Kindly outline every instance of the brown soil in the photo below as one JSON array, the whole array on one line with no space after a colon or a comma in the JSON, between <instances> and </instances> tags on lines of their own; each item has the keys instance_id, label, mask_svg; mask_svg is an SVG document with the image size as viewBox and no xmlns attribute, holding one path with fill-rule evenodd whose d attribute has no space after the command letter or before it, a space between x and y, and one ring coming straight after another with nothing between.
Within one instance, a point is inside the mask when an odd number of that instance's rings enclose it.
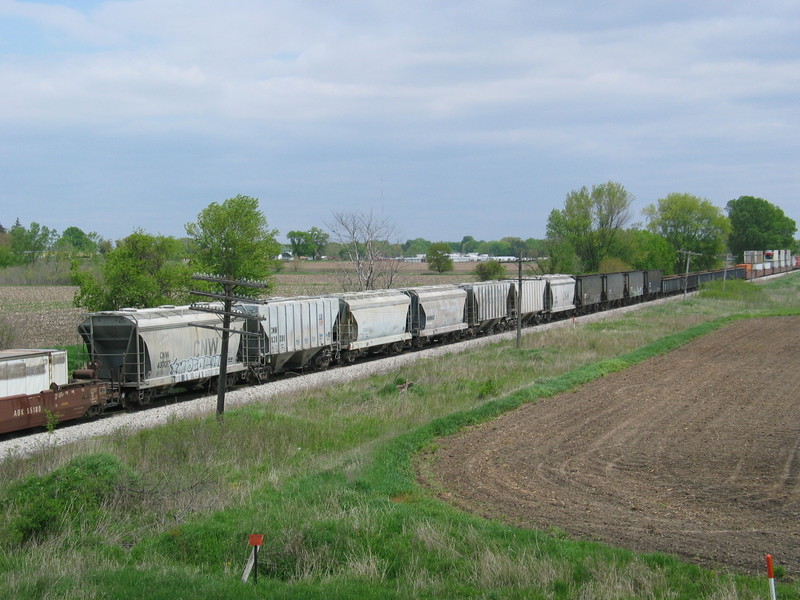
<instances>
[{"instance_id":1,"label":"brown soil","mask_svg":"<svg viewBox=\"0 0 800 600\"><path fill-rule=\"evenodd\" d=\"M84 311L71 306L77 288L69 286L0 286L0 347L11 348L48 348L78 343L77 326Z\"/></svg>"},{"instance_id":2,"label":"brown soil","mask_svg":"<svg viewBox=\"0 0 800 600\"><path fill-rule=\"evenodd\" d=\"M800 317L740 321L674 351L537 404L526 405L495 420L443 440L429 463L419 470L442 498L468 511L529 528L558 528L575 538L596 540L642 552L672 553L706 566L749 572L763 571L764 555L769 553L792 574L800 569L800 401L798 390L800 363Z\"/></svg>"}]
</instances>

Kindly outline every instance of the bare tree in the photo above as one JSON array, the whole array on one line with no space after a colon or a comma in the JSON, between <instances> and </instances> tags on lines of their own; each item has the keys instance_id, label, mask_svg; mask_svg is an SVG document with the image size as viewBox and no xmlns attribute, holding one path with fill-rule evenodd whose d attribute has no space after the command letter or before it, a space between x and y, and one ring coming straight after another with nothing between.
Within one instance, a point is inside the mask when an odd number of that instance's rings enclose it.
<instances>
[{"instance_id":1,"label":"bare tree","mask_svg":"<svg viewBox=\"0 0 800 600\"><path fill-rule=\"evenodd\" d=\"M371 210L366 213L355 211L351 212L343 211L332 213L333 222L326 224L331 233L331 239L342 247L342 257L345 261L342 268L343 285L345 289L361 291L378 289L391 287L400 265L400 260L387 256L393 243L389 240L397 237L396 226L387 218L379 218Z\"/></svg>"}]
</instances>

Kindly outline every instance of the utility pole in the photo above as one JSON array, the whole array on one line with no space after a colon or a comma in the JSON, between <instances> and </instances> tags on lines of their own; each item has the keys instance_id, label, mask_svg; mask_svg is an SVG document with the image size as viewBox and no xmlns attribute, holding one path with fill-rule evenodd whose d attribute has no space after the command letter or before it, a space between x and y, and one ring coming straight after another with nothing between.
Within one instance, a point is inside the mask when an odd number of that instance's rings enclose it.
<instances>
[{"instance_id":1,"label":"utility pole","mask_svg":"<svg viewBox=\"0 0 800 600\"><path fill-rule=\"evenodd\" d=\"M521 249L517 261L518 266L517 289L516 299L517 307L517 327L516 346L518 350L521 346L522 312L523 308L522 303L523 302L522 267L522 262L530 262L537 259L529 258L523 259L523 252Z\"/></svg>"},{"instance_id":2,"label":"utility pole","mask_svg":"<svg viewBox=\"0 0 800 600\"><path fill-rule=\"evenodd\" d=\"M731 253L727 253L724 258L724 267L723 288L723 292L725 291L727 276L728 264L733 261L734 257Z\"/></svg>"},{"instance_id":3,"label":"utility pole","mask_svg":"<svg viewBox=\"0 0 800 600\"><path fill-rule=\"evenodd\" d=\"M690 261L690 255L701 256L701 253L694 252L686 250L678 250L677 253L686 255L686 271L685 276L683 282L684 293L683 298L685 300L687 296L688 281L688 277Z\"/></svg>"},{"instance_id":4,"label":"utility pole","mask_svg":"<svg viewBox=\"0 0 800 600\"><path fill-rule=\"evenodd\" d=\"M233 310L233 301L256 302L252 298L234 295L233 290L238 287L246 287L260 289L266 288L266 283L238 280L234 280L224 277L197 274L192 277L192 280L205 281L222 285L222 293L194 291L190 293L223 302L223 309L207 304L192 303L191 308L195 310L217 314L223 317L222 327L194 324L196 326L220 331L222 335L219 372L217 380L217 401L216 412L219 422L223 419L226 388L229 339L231 333L245 335L245 331L231 330L231 319L237 317L241 317L243 313Z\"/></svg>"},{"instance_id":5,"label":"utility pole","mask_svg":"<svg viewBox=\"0 0 800 600\"><path fill-rule=\"evenodd\" d=\"M517 349L521 349L522 305L522 298L523 294L522 283L522 251L520 250L518 262L518 280L517 303L517 312L516 335L516 345Z\"/></svg>"}]
</instances>

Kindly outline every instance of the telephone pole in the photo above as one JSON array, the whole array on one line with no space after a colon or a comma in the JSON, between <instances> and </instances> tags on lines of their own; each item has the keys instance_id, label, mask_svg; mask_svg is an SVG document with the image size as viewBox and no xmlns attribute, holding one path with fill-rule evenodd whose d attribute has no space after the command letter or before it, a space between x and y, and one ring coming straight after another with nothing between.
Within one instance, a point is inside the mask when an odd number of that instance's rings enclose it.
<instances>
[{"instance_id":1,"label":"telephone pole","mask_svg":"<svg viewBox=\"0 0 800 600\"><path fill-rule=\"evenodd\" d=\"M521 346L522 312L523 308L522 304L523 300L523 289L522 266L523 262L531 262L537 259L529 258L523 258L522 253L524 252L520 251L517 261L518 268L517 279L516 310L517 314L516 325L516 346L519 350Z\"/></svg>"},{"instance_id":2,"label":"telephone pole","mask_svg":"<svg viewBox=\"0 0 800 600\"><path fill-rule=\"evenodd\" d=\"M677 253L686 255L686 271L685 276L683 282L683 286L684 290L683 299L685 300L687 296L688 280L689 268L690 262L690 258L692 255L697 256L701 256L701 253L694 252L686 250L678 250Z\"/></svg>"},{"instance_id":3,"label":"telephone pole","mask_svg":"<svg viewBox=\"0 0 800 600\"><path fill-rule=\"evenodd\" d=\"M193 324L196 326L220 331L222 335L219 372L217 380L217 401L216 412L219 422L223 419L226 388L227 384L227 371L229 339L231 333L242 335L247 335L245 331L231 329L232 318L241 317L242 313L233 309L234 301L256 302L252 298L234 295L234 289L238 287L246 287L260 289L266 288L266 283L249 281L235 280L224 277L197 274L192 277L193 280L210 282L222 286L222 293L214 292L194 291L190 292L196 295L210 298L217 301L222 301L223 307L221 308L207 304L192 303L191 308L195 310L217 314L223 316L222 327L199 324Z\"/></svg>"},{"instance_id":4,"label":"telephone pole","mask_svg":"<svg viewBox=\"0 0 800 600\"><path fill-rule=\"evenodd\" d=\"M516 345L517 349L521 348L521 338L522 316L522 298L523 294L522 281L522 252L520 250L518 262L518 280L517 303L517 313L516 336Z\"/></svg>"}]
</instances>

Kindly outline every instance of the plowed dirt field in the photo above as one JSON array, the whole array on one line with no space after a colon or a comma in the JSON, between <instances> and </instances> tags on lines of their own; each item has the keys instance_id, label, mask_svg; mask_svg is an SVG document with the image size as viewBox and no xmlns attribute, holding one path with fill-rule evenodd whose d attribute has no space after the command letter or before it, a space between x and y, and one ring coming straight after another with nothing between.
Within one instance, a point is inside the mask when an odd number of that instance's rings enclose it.
<instances>
[{"instance_id":1,"label":"plowed dirt field","mask_svg":"<svg viewBox=\"0 0 800 600\"><path fill-rule=\"evenodd\" d=\"M575 538L596 540L642 552L658 551L678 555L705 566L748 572L763 571L764 554L771 553L791 574L800 571L800 317L743 320L670 352L541 403L526 405L495 420L441 441L438 451L420 471L423 480L433 484L442 498L466 510L528 528L558 528Z\"/></svg>"}]
</instances>

